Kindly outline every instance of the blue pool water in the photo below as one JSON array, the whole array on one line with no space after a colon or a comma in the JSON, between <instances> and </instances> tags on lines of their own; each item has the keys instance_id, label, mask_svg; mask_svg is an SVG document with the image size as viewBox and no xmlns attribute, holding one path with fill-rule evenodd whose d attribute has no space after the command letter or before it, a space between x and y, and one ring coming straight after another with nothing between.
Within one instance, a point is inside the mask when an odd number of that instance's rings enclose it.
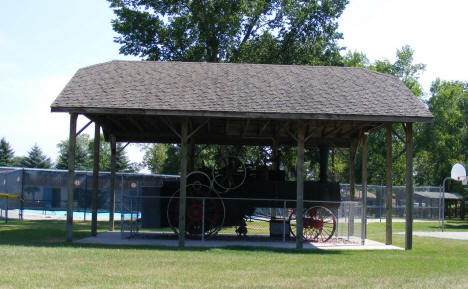
<instances>
[{"instance_id":1,"label":"blue pool water","mask_svg":"<svg viewBox=\"0 0 468 289\"><path fill-rule=\"evenodd\" d=\"M29 213L27 212L31 213L40 214L48 216L66 216L67 211L59 211L39 210L24 210L24 212ZM110 213L106 212L104 213L98 213L98 218L108 218ZM74 217L78 217L82 218L84 216L84 212L74 212L73 215ZM114 219L117 219L116 220L121 218L121 214L119 213L114 213ZM92 216L91 212L86 212L86 219L91 219ZM123 214L126 215L130 215L128 214Z\"/></svg>"}]
</instances>

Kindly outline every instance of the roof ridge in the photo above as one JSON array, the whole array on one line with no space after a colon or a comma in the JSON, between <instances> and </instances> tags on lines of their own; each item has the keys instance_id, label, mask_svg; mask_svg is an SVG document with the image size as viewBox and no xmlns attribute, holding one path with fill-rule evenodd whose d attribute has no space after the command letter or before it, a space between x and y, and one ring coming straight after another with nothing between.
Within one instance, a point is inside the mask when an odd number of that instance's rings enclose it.
<instances>
[{"instance_id":1,"label":"roof ridge","mask_svg":"<svg viewBox=\"0 0 468 289\"><path fill-rule=\"evenodd\" d=\"M325 68L329 68L350 69L363 69L367 71L373 71L368 69L359 67L340 66L334 65L322 65L300 64L284 64L262 63L248 63L226 62L210 62L188 61L171 61L149 60L123 60L116 59L109 61L89 66L83 68L101 65L114 62L116 63L120 62L125 63L163 63L186 64L192 64L215 65L241 65L264 66L287 67L304 67Z\"/></svg>"}]
</instances>

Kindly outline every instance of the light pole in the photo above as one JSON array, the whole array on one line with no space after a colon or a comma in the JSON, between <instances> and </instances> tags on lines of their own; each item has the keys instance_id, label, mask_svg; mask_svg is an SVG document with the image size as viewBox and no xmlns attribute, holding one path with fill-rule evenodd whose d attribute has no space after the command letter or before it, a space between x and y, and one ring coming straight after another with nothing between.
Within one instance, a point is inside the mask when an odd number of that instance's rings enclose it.
<instances>
[{"instance_id":1,"label":"light pole","mask_svg":"<svg viewBox=\"0 0 468 289\"><path fill-rule=\"evenodd\" d=\"M444 231L444 227L445 209L445 184L447 180L451 179L451 177L446 177L445 179L444 177L443 183L441 189L439 203L439 227L441 228L442 232Z\"/></svg>"}]
</instances>

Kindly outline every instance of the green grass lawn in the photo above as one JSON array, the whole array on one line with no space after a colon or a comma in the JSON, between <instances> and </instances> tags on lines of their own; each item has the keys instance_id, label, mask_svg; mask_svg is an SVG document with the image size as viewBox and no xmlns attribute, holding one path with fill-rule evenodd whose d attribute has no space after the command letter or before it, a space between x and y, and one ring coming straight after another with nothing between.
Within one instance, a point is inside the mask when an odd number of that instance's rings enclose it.
<instances>
[{"instance_id":1,"label":"green grass lawn","mask_svg":"<svg viewBox=\"0 0 468 289\"><path fill-rule=\"evenodd\" d=\"M431 238L414 237L414 251L325 251L248 248L237 247L221 249L191 248L186 249L149 247L102 246L64 243L65 223L58 221L13 221L8 224L0 224L0 288L468 288L468 241L462 241ZM378 241L384 241L385 223L373 223L368 225L368 237ZM74 238L89 236L90 223L76 222L74 228ZM468 231L468 221L447 223L447 230ZM437 223L414 223L414 230L421 231L437 230ZM404 235L394 234L394 245L404 246ZM404 223L394 223L394 233L404 231ZM107 223L99 222L99 229L103 231L107 229Z\"/></svg>"}]
</instances>

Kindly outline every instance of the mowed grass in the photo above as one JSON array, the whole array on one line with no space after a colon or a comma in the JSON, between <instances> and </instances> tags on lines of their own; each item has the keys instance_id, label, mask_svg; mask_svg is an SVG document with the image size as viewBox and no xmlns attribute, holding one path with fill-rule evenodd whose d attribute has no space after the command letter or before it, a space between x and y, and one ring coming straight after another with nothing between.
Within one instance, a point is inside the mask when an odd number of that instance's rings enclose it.
<instances>
[{"instance_id":1,"label":"mowed grass","mask_svg":"<svg viewBox=\"0 0 468 289\"><path fill-rule=\"evenodd\" d=\"M103 246L64 243L65 223L58 221L12 221L8 225L0 224L0 288L468 288L468 241L447 240L432 238L414 237L414 249L410 251L339 251L283 250L235 247L222 249L145 247ZM385 223L371 223L368 227L368 238L384 241ZM74 228L74 238L89 236L90 223L76 222ZM414 223L414 231L426 231L437 230L437 223ZM456 231L468 231L468 222L449 222L446 229ZM393 234L394 245L404 246L404 235ZM404 231L404 223L394 223L394 233ZM99 230L107 230L107 223L99 222Z\"/></svg>"}]
</instances>

